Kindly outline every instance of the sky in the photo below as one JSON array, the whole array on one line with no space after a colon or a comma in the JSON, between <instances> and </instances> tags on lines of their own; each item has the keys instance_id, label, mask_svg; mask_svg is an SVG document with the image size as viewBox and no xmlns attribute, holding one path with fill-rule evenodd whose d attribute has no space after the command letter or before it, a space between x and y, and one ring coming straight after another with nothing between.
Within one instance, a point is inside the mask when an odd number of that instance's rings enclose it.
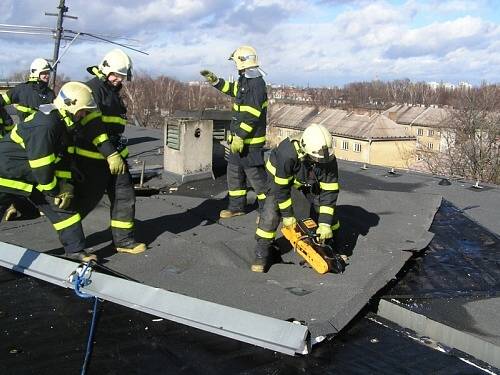
<instances>
[{"instance_id":1,"label":"sky","mask_svg":"<svg viewBox=\"0 0 500 375\"><path fill-rule=\"evenodd\" d=\"M94 0L66 0L70 15L77 16L78 20L64 19L64 29L91 33L132 45L150 54L146 55L125 49L133 61L135 70L157 75L165 75L184 81L202 80L198 71L206 68L223 77L236 74L235 65L226 58L240 45L250 45L256 48L267 83L322 87L344 84L355 81L388 80L409 78L413 81L461 82L466 81L476 85L482 82L496 83L500 82L500 0L399 0L238 0L118 0L106 2ZM36 57L52 58L54 41L49 36L34 36L0 33L0 78L27 68ZM55 12L60 0L0 0L0 24L7 24L55 27L56 17L45 16L44 12ZM61 53L65 53L57 70L74 79L85 79L87 66L98 64L106 52L115 47L109 44L79 37L68 48L69 42L62 42Z\"/></svg>"}]
</instances>

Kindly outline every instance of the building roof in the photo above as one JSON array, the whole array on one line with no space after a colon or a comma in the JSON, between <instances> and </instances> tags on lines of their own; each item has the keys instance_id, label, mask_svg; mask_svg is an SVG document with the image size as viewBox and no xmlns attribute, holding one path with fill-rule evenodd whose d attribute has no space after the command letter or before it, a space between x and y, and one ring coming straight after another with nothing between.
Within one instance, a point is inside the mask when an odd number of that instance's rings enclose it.
<instances>
[{"instance_id":1,"label":"building roof","mask_svg":"<svg viewBox=\"0 0 500 375\"><path fill-rule=\"evenodd\" d=\"M253 274L247 270L253 253L256 212L224 221L218 220L218 211L226 206L224 179L199 181L176 187L163 187L160 194L149 198L139 197L137 204L137 235L149 245L148 251L138 255L116 254L110 244L110 236L106 229L109 224L109 205L101 203L84 222L88 243L106 262L107 266L147 284L187 295L284 319L297 319L307 322L315 333L340 331L383 286L395 279L403 264L432 239L432 231L441 230L444 238L434 249L445 251L451 240L461 240L455 233L466 232L462 257L469 260L473 251L480 258L483 247L496 248L500 226L497 217L500 206L500 189L492 185L476 191L468 181L454 180L450 186L439 185L440 177L411 173L389 174L382 168L359 169L359 164L339 161L341 191L338 208L342 223L341 251L351 252L349 264L345 274L319 276L310 269L302 267L296 254L290 251L281 253L282 263L273 266L268 274ZM145 331L144 325L154 332L146 341L154 339L157 348L170 346L163 340L162 329L179 333L172 342L180 343L183 361L192 364L199 360L212 361L211 365L199 366L207 373L218 373L220 354L225 353L232 359L243 358L244 363L230 362L239 369L251 367L259 374L258 364L276 355L225 341L224 349L211 348L199 359L199 346L188 354L181 343L198 343L205 338L212 343L221 341L211 335L179 328L155 328L142 322L131 331ZM49 253L60 252L57 237L45 217L1 224L0 239ZM146 156L151 163L163 157L156 152L163 143L161 131L146 129L126 128L131 152L130 164L140 164L140 159ZM461 228L450 228L457 220L447 218L442 225L429 229L442 195L453 204L452 213L473 218ZM135 338L107 342L112 348L95 347L95 356L101 350L115 350L117 344L132 356L124 357L135 363L149 357L135 346ZM11 368L33 368L38 362L12 356L1 359L0 363ZM495 324L488 325L488 319L482 319L482 339L500 335ZM15 317L0 315L1 333L8 327L19 327L25 333L25 325L17 326ZM407 357L399 356L397 361L392 358L387 368L405 368ZM65 358L63 348L59 346L51 351L51 356L40 354L41 358ZM20 292L16 314L27 304L22 297L32 292L34 288ZM100 361L117 361L125 356L119 352L112 356L102 356ZM317 369L319 357L313 355L302 360ZM362 339L368 352L368 346L383 338L370 336ZM109 318L109 322L125 322L128 328L129 321L120 309L117 320ZM331 345L341 351L349 349L340 335L337 348L333 339ZM474 333L474 319L463 319L466 329ZM333 360L319 364L324 369L338 369ZM379 370L387 357L382 356L371 361ZM434 284L425 273L419 272L425 285ZM446 273L450 280L442 285L455 289L455 280ZM480 223L494 233L486 235L476 222ZM113 337L112 330L109 336L99 336L98 343ZM30 351L43 350L40 345L30 345ZM32 341L31 335L21 335L21 340ZM16 303L15 297L8 296L9 306ZM71 305L72 301L64 297L58 299ZM474 266L472 261L467 267L467 275ZM364 332L363 323L353 323ZM460 270L457 274L466 279L466 274ZM496 276L487 274L486 278L497 280ZM479 319L483 316L472 311L473 316ZM85 337L86 328L77 331ZM474 274L488 271L477 268ZM439 260L447 257L443 254L437 254ZM25 236L27 226L31 236ZM80 322L82 314L75 314ZM12 341L0 340L7 345ZM362 361L360 366L371 365ZM430 360L428 365L438 365ZM282 362L286 374L286 362Z\"/></svg>"},{"instance_id":2,"label":"building roof","mask_svg":"<svg viewBox=\"0 0 500 375\"><path fill-rule=\"evenodd\" d=\"M446 120L450 117L450 109L431 106L427 107L423 106L413 106L402 104L404 105L396 105L383 112L383 114L392 119L399 124L416 126L435 127L439 127L444 125Z\"/></svg>"}]
</instances>

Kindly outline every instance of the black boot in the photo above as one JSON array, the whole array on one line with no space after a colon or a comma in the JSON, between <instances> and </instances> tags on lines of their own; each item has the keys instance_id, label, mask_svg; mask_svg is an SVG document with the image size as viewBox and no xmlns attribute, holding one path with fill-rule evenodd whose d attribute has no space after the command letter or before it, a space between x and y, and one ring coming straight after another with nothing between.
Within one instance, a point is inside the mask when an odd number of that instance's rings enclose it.
<instances>
[{"instance_id":1,"label":"black boot","mask_svg":"<svg viewBox=\"0 0 500 375\"><path fill-rule=\"evenodd\" d=\"M89 254L84 251L78 251L80 252L66 253L65 252L64 257L71 260L75 260L80 262L84 262L97 261L97 256L93 254Z\"/></svg>"}]
</instances>

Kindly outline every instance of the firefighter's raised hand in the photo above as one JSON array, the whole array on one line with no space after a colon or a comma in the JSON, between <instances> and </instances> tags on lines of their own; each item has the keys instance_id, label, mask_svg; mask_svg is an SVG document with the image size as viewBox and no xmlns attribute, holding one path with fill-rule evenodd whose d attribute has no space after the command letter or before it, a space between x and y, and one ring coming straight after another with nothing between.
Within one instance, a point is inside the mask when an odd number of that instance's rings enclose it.
<instances>
[{"instance_id":1,"label":"firefighter's raised hand","mask_svg":"<svg viewBox=\"0 0 500 375\"><path fill-rule=\"evenodd\" d=\"M295 217L291 216L292 217L283 217L283 226L287 228L291 228L292 229L296 227L297 221Z\"/></svg>"},{"instance_id":2,"label":"firefighter's raised hand","mask_svg":"<svg viewBox=\"0 0 500 375\"><path fill-rule=\"evenodd\" d=\"M207 70L203 70L199 72L206 80L208 82L213 85L217 84L219 80L217 76L212 72Z\"/></svg>"},{"instance_id":3,"label":"firefighter's raised hand","mask_svg":"<svg viewBox=\"0 0 500 375\"><path fill-rule=\"evenodd\" d=\"M126 169L126 165L122 157L117 153L119 152L114 152L114 153L107 157L107 160L111 174L116 175L120 174L124 174Z\"/></svg>"},{"instance_id":4,"label":"firefighter's raised hand","mask_svg":"<svg viewBox=\"0 0 500 375\"><path fill-rule=\"evenodd\" d=\"M59 192L54 198L54 204L61 209L66 209L70 206L71 202L74 197L74 186L65 179L59 179Z\"/></svg>"},{"instance_id":5,"label":"firefighter's raised hand","mask_svg":"<svg viewBox=\"0 0 500 375\"><path fill-rule=\"evenodd\" d=\"M244 140L236 135L235 134L232 138L231 144L230 145L230 149L232 153L240 153L243 151L244 145Z\"/></svg>"},{"instance_id":6,"label":"firefighter's raised hand","mask_svg":"<svg viewBox=\"0 0 500 375\"><path fill-rule=\"evenodd\" d=\"M330 239L333 237L333 232L330 225L324 223L320 223L316 231L316 233L320 242L324 242L325 240Z\"/></svg>"}]
</instances>

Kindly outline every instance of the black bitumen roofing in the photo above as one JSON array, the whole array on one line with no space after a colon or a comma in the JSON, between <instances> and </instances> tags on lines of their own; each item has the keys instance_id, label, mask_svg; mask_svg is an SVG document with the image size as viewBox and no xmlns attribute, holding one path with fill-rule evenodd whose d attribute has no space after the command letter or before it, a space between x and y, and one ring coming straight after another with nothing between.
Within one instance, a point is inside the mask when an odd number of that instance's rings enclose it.
<instances>
[{"instance_id":1,"label":"black bitumen roofing","mask_svg":"<svg viewBox=\"0 0 500 375\"><path fill-rule=\"evenodd\" d=\"M284 319L294 318L306 322L314 335L336 333L350 322L380 289L393 280L414 252L425 248L436 231L429 228L443 196L457 208L457 212L478 227L477 222L493 231L492 238L497 238L498 228L498 188L490 187L480 190L471 190L469 181L452 181L452 186L440 186L438 177L402 172L393 175L381 167L361 171L356 163L340 162L341 195L339 201L339 211L342 221L342 251L351 257L344 275L319 275L299 265L299 258L282 243L282 263L273 266L268 274L252 274L248 269L253 250L256 213L218 222L218 212L226 203L223 198L225 187L224 178L194 182L177 187L170 181L154 178L147 182L159 188L163 194L150 197L138 197L137 210L138 239L145 240L151 249L138 256L115 254L110 244L110 234L107 229L109 205L104 200L84 223L88 244L102 257L108 266L145 283L200 298ZM182 359L170 353L170 344L155 340L158 349L172 360L173 365L187 368L173 373L189 373L190 359L195 354L214 366L234 366L240 370L213 373L299 373L304 368L291 366L292 372L285 372L287 360L280 359L272 365L259 372L259 358L282 357L260 349L243 349L244 355L239 354L240 347L245 345L194 330L194 336L222 342L231 342L237 349L219 362L210 357L222 355L216 349L211 353L188 353ZM45 218L2 223L0 240L51 253L60 253L58 242ZM127 129L131 151L129 163L133 166L145 158L149 164L161 164L162 132L148 129ZM398 372L402 366L409 373L422 373L410 363L391 359L377 352L379 365L368 359L356 367L327 359L327 367L318 366L318 371L351 368L345 373L366 373L390 362L385 373ZM189 329L165 322L177 327L174 341L181 346L194 341ZM375 328L372 321L358 320L354 328L361 343L368 338L362 335ZM331 352L331 345L321 344L335 358L355 359L346 352ZM337 349L347 336L346 350L353 342L347 334L332 341ZM442 237L450 240L457 234L438 228ZM137 364L149 357L146 353L133 354ZM474 373L473 368L457 369L450 373ZM430 362L438 367L423 372L441 372L437 359ZM17 277L9 273L9 282L20 283ZM167 360L156 353L151 356L161 362ZM115 341L117 358L122 358L119 346ZM126 348L138 344L119 341ZM12 303L17 306L22 301L14 298ZM8 326L2 318L0 328ZM29 229L30 236L20 235ZM32 291L43 287L27 287ZM76 329L82 338L82 329Z\"/></svg>"}]
</instances>

